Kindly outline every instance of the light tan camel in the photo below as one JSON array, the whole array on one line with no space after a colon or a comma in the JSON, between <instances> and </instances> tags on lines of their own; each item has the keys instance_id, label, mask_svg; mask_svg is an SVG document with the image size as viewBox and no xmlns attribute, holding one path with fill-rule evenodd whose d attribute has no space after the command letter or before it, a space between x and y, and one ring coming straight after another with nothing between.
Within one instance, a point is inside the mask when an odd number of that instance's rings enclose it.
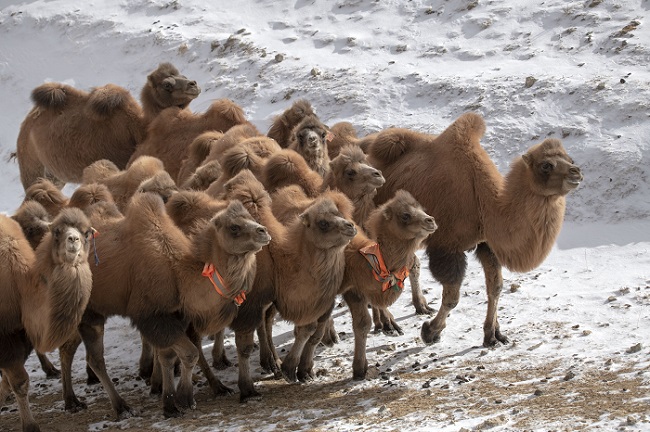
<instances>
[{"instance_id":1,"label":"light tan camel","mask_svg":"<svg viewBox=\"0 0 650 432\"><path fill-rule=\"evenodd\" d=\"M183 110L200 93L196 83L183 76L170 63L163 63L149 75L141 95L144 111L126 89L113 84L95 88L89 93L61 83L46 83L34 89L31 96L35 105L22 123L17 141L16 157L19 165L22 185L26 189L40 178L49 178L59 187L68 182L81 183L83 169L95 161L102 159L108 159L115 163L119 169L124 169L137 145L144 140L148 123L162 110L170 106Z\"/></svg>"},{"instance_id":2,"label":"light tan camel","mask_svg":"<svg viewBox=\"0 0 650 432\"><path fill-rule=\"evenodd\" d=\"M26 240L18 223L8 217L0 215L0 259L3 263L0 270L0 344L3 348L0 358L0 369L3 379L17 398L23 431L40 431L31 412L28 399L29 379L24 363L32 349L44 353L56 349L75 333L90 296L92 277L87 260L91 239L94 233L86 216L78 209L64 209L52 222L50 229L35 251Z\"/></svg>"},{"instance_id":3,"label":"light tan camel","mask_svg":"<svg viewBox=\"0 0 650 432\"><path fill-rule=\"evenodd\" d=\"M302 121L304 117L315 114L311 105L307 100L301 99L296 101L280 115L275 118L267 134L267 136L274 139L281 147L285 148L290 145L290 140L293 129Z\"/></svg>"},{"instance_id":4,"label":"light tan camel","mask_svg":"<svg viewBox=\"0 0 650 432\"><path fill-rule=\"evenodd\" d=\"M161 196L149 193L138 193L132 198L123 218L99 221L103 234L97 238L97 248L101 262L98 266L93 266L93 288L89 304L79 329L88 354L88 361L108 393L112 405L119 418L130 415L130 408L117 392L106 371L103 355L103 328L107 316L120 315L130 318L145 340L154 346L162 376L162 391L163 413L167 418L181 415L183 409L195 407L192 384L192 370L198 359L197 349L185 332L190 324L199 332L214 333L226 327L237 313L237 303L250 289L255 273L255 255L270 239L265 228L253 220L239 201L233 201L204 225L204 230L191 241L173 222L167 214ZM61 347L61 367L64 378L69 377L63 387L66 405L84 407L74 394L69 378L72 359L79 342L74 342ZM177 357L181 363L181 374L178 386L174 385L174 364ZM224 392L230 390L218 382Z\"/></svg>"},{"instance_id":5,"label":"light tan camel","mask_svg":"<svg viewBox=\"0 0 650 432\"><path fill-rule=\"evenodd\" d=\"M531 147L525 154L515 159L507 176L503 178L479 142L485 131L485 124L481 116L471 113L463 115L437 137L399 128L389 129L377 135L369 149L369 161L377 168L381 170L387 182L377 193L376 202L381 203L389 199L396 190L404 189L410 192L436 220L441 228L426 241L430 269L433 275L443 286L442 302L437 316L422 326L422 338L426 343L438 342L450 311L457 306L466 269L466 251L476 248L476 255L483 267L486 276L488 307L484 328L484 346L491 346L499 342L507 342L506 336L501 332L497 317L498 302L502 286L501 265L518 272L528 271L539 265L549 253L561 228L566 204L565 196L577 187L583 178L580 169L567 154L559 139L548 139Z\"/></svg>"},{"instance_id":6,"label":"light tan camel","mask_svg":"<svg viewBox=\"0 0 650 432\"><path fill-rule=\"evenodd\" d=\"M289 148L299 153L305 160L310 168L319 174L323 179L328 174L330 158L329 157L327 147L328 129L318 118L316 115L308 115L293 129L290 141Z\"/></svg>"}]
</instances>

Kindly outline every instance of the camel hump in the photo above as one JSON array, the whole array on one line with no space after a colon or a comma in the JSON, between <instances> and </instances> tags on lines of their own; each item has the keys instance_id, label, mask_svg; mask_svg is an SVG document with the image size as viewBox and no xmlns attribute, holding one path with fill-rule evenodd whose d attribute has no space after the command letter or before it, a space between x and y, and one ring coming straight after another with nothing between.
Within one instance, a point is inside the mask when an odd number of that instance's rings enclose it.
<instances>
[{"instance_id":1,"label":"camel hump","mask_svg":"<svg viewBox=\"0 0 650 432\"><path fill-rule=\"evenodd\" d=\"M400 128L391 128L379 133L369 147L368 152L370 156L385 164L387 164L395 161L408 152L413 149L413 144L421 139L422 134L408 129Z\"/></svg>"},{"instance_id":2,"label":"camel hump","mask_svg":"<svg viewBox=\"0 0 650 432\"><path fill-rule=\"evenodd\" d=\"M39 107L44 108L60 108L64 106L68 100L68 93L75 88L59 83L47 83L37 87L32 91L31 96L32 101Z\"/></svg>"},{"instance_id":3,"label":"camel hump","mask_svg":"<svg viewBox=\"0 0 650 432\"><path fill-rule=\"evenodd\" d=\"M244 169L249 169L257 165L258 166L262 164L261 160L250 147L239 145L228 150L224 155L222 161L222 167L225 173L232 177Z\"/></svg>"},{"instance_id":4,"label":"camel hump","mask_svg":"<svg viewBox=\"0 0 650 432\"><path fill-rule=\"evenodd\" d=\"M232 101L228 99L219 99L212 102L210 107L210 111L215 111L222 115L221 116L235 124L242 124L247 122L244 112L242 108Z\"/></svg>"},{"instance_id":5,"label":"camel hump","mask_svg":"<svg viewBox=\"0 0 650 432\"><path fill-rule=\"evenodd\" d=\"M89 98L89 106L93 113L101 117L107 117L113 115L116 111L127 107L131 98L129 92L125 89L119 86L112 84L107 84L107 85L93 89Z\"/></svg>"},{"instance_id":6,"label":"camel hump","mask_svg":"<svg viewBox=\"0 0 650 432\"><path fill-rule=\"evenodd\" d=\"M462 115L439 136L439 138L446 137L449 133L449 139L451 139L458 145L465 145L470 147L478 144L480 140L483 136L486 130L486 126L483 117L478 114L469 112Z\"/></svg>"},{"instance_id":7,"label":"camel hump","mask_svg":"<svg viewBox=\"0 0 650 432\"><path fill-rule=\"evenodd\" d=\"M145 192L141 193L136 193L131 199L126 210L125 215L128 219L132 219L143 220L141 219L151 220L156 219L165 215L166 211L163 199L160 195L149 192Z\"/></svg>"}]
</instances>

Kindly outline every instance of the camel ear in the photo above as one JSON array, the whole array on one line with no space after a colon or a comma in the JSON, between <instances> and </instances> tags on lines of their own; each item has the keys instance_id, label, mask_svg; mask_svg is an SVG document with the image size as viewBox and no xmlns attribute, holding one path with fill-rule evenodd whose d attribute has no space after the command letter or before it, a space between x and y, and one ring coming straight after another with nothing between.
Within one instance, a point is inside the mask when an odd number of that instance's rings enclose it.
<instances>
[{"instance_id":1,"label":"camel ear","mask_svg":"<svg viewBox=\"0 0 650 432\"><path fill-rule=\"evenodd\" d=\"M384 218L388 221L390 221L391 220L393 215L391 211L390 212L390 208L387 207L382 210L382 214Z\"/></svg>"},{"instance_id":2,"label":"camel ear","mask_svg":"<svg viewBox=\"0 0 650 432\"><path fill-rule=\"evenodd\" d=\"M305 227L310 227L311 223L310 218L308 213L303 213L299 215L299 217Z\"/></svg>"},{"instance_id":3,"label":"camel ear","mask_svg":"<svg viewBox=\"0 0 650 432\"><path fill-rule=\"evenodd\" d=\"M528 153L526 153L521 156L523 160L529 167L532 166L532 161L533 163L532 156Z\"/></svg>"}]
</instances>

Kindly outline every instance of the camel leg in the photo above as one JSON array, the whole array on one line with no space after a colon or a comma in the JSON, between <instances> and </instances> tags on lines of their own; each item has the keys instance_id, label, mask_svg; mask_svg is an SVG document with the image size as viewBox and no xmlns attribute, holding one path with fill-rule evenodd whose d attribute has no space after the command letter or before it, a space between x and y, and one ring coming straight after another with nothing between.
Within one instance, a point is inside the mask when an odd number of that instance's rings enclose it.
<instances>
[{"instance_id":1,"label":"camel leg","mask_svg":"<svg viewBox=\"0 0 650 432\"><path fill-rule=\"evenodd\" d=\"M432 275L443 285L443 289L441 305L439 311L433 319L424 323L421 330L421 337L425 343L439 342L442 331L446 326L446 320L450 312L457 306L460 296L460 288L465 275L467 264L467 259L463 252L450 252L429 248L427 251L429 255L429 265Z\"/></svg>"},{"instance_id":2,"label":"camel leg","mask_svg":"<svg viewBox=\"0 0 650 432\"><path fill-rule=\"evenodd\" d=\"M140 335L142 347L141 350L141 354L139 360L139 376L144 379L149 379L152 375L154 367L154 361L153 348L151 344L147 341Z\"/></svg>"},{"instance_id":3,"label":"camel leg","mask_svg":"<svg viewBox=\"0 0 650 432\"><path fill-rule=\"evenodd\" d=\"M188 332L188 336L198 351L198 364L215 396L219 396L232 394L233 390L224 385L214 374L211 369L203 353L202 346L202 337L195 331L194 327L190 325L187 331ZM223 331L219 332L223 335Z\"/></svg>"},{"instance_id":4,"label":"camel leg","mask_svg":"<svg viewBox=\"0 0 650 432\"><path fill-rule=\"evenodd\" d=\"M321 340L321 343L328 347L332 347L339 342L339 337L335 327L333 318L330 317L325 328L323 336Z\"/></svg>"},{"instance_id":5,"label":"camel leg","mask_svg":"<svg viewBox=\"0 0 650 432\"><path fill-rule=\"evenodd\" d=\"M65 410L74 413L87 408L86 404L78 399L74 392L72 381L72 364L74 356L81 341L81 336L77 333L60 347L59 350L61 369L61 375L63 394L65 406Z\"/></svg>"},{"instance_id":6,"label":"camel leg","mask_svg":"<svg viewBox=\"0 0 650 432\"><path fill-rule=\"evenodd\" d=\"M47 378L50 379L58 378L61 376L61 372L54 366L46 355L38 352L36 352L37 356L42 368L45 373Z\"/></svg>"},{"instance_id":7,"label":"camel leg","mask_svg":"<svg viewBox=\"0 0 650 432\"><path fill-rule=\"evenodd\" d=\"M117 415L118 421L130 417L132 413L130 408L115 389L114 385L107 372L104 356L104 322L84 323L83 320L79 327L80 333L88 354L87 359L89 365L98 377L110 400L113 408Z\"/></svg>"},{"instance_id":8,"label":"camel leg","mask_svg":"<svg viewBox=\"0 0 650 432\"><path fill-rule=\"evenodd\" d=\"M507 343L508 339L500 331L497 314L498 303L503 286L502 270L501 265L492 251L486 243L482 243L477 246L476 255L483 267L485 275L488 301L488 308L485 322L484 323L484 340L483 345L486 347L494 346L498 342Z\"/></svg>"},{"instance_id":9,"label":"camel leg","mask_svg":"<svg viewBox=\"0 0 650 432\"><path fill-rule=\"evenodd\" d=\"M223 370L233 365L231 361L227 357L225 350L224 343L224 329L214 335L214 342L212 352L213 363L213 367L219 370Z\"/></svg>"},{"instance_id":10,"label":"camel leg","mask_svg":"<svg viewBox=\"0 0 650 432\"><path fill-rule=\"evenodd\" d=\"M239 374L238 379L238 386L240 390L240 402L246 402L249 400L258 400L261 398L261 394L255 390L251 375L250 364L250 356L254 347L254 335L253 331L237 331L235 334L235 340L237 349Z\"/></svg>"},{"instance_id":11,"label":"camel leg","mask_svg":"<svg viewBox=\"0 0 650 432\"><path fill-rule=\"evenodd\" d=\"M0 407L6 402L12 392L9 384L8 380L5 375L0 374Z\"/></svg>"},{"instance_id":12,"label":"camel leg","mask_svg":"<svg viewBox=\"0 0 650 432\"><path fill-rule=\"evenodd\" d=\"M344 294L344 298L352 315L352 323L354 335L354 354L352 368L353 366L353 379L358 380L362 380L366 378L368 366L366 355L367 336L371 328L371 317L366 304L365 300L354 293L349 291Z\"/></svg>"},{"instance_id":13,"label":"camel leg","mask_svg":"<svg viewBox=\"0 0 650 432\"><path fill-rule=\"evenodd\" d=\"M257 330L260 347L260 363L262 368L266 371L273 373L276 378L281 378L281 373L280 366L281 362L273 341L273 324L276 312L275 306L271 304L264 313L264 319L260 326L259 325Z\"/></svg>"},{"instance_id":14,"label":"camel leg","mask_svg":"<svg viewBox=\"0 0 650 432\"><path fill-rule=\"evenodd\" d=\"M30 408L28 395L29 387L29 376L22 362L13 364L9 367L2 369L3 381L6 377L9 386L15 395L21 419L23 432L39 432L40 429L33 416Z\"/></svg>"},{"instance_id":15,"label":"camel leg","mask_svg":"<svg viewBox=\"0 0 650 432\"><path fill-rule=\"evenodd\" d=\"M294 342L289 352L282 361L281 367L282 373L286 381L291 383L298 382L296 371L303 350L309 338L313 335L317 328L317 321L306 325L298 326L299 325L294 326Z\"/></svg>"},{"instance_id":16,"label":"camel leg","mask_svg":"<svg viewBox=\"0 0 650 432\"><path fill-rule=\"evenodd\" d=\"M192 341L187 337L180 337L172 346L165 348L158 348L156 351L162 374L162 384L163 413L166 418L174 417L178 417L182 415L181 409L186 408L195 409L196 405L193 394L192 375L192 371L198 360L199 354L197 349ZM174 369L177 357L181 361L181 373L178 385L175 389L174 382Z\"/></svg>"},{"instance_id":17,"label":"camel leg","mask_svg":"<svg viewBox=\"0 0 650 432\"><path fill-rule=\"evenodd\" d=\"M385 307L378 307L372 306L373 314L373 320L375 323L375 331L377 332L381 331L385 334L391 336L398 334L403 335L404 334L402 328L397 323L394 317L390 311Z\"/></svg>"},{"instance_id":18,"label":"camel leg","mask_svg":"<svg viewBox=\"0 0 650 432\"><path fill-rule=\"evenodd\" d=\"M328 327L331 317L332 309L318 319L316 328L314 332L307 341L301 355L297 373L298 379L302 382L312 381L315 377L313 371L314 357L316 348Z\"/></svg>"},{"instance_id":19,"label":"camel leg","mask_svg":"<svg viewBox=\"0 0 650 432\"><path fill-rule=\"evenodd\" d=\"M419 281L420 277L421 265L419 258L414 254L414 262L410 269L409 280L411 286L412 302L416 310L416 314L423 315L430 315L434 313L434 309L429 306L427 301L423 294Z\"/></svg>"}]
</instances>

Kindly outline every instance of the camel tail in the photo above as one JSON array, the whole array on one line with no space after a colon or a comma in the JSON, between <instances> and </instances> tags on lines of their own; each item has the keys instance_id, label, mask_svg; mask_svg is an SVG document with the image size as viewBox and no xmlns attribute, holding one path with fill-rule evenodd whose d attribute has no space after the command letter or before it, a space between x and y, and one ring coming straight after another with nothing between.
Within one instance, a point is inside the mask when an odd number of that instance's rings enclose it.
<instances>
[{"instance_id":1,"label":"camel tail","mask_svg":"<svg viewBox=\"0 0 650 432\"><path fill-rule=\"evenodd\" d=\"M31 94L31 98L35 105L42 108L61 108L66 104L67 98L67 93L71 88L71 87L58 83L46 83L35 88Z\"/></svg>"},{"instance_id":2,"label":"camel tail","mask_svg":"<svg viewBox=\"0 0 650 432\"><path fill-rule=\"evenodd\" d=\"M17 161L17 152L11 152L8 157L7 160L9 162Z\"/></svg>"}]
</instances>

